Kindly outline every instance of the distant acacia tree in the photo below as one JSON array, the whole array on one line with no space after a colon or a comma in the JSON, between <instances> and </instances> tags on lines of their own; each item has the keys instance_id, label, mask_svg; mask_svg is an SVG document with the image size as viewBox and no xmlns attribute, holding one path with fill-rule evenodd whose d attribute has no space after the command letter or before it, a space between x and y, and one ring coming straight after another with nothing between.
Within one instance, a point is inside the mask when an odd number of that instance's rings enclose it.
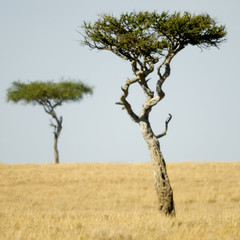
<instances>
[{"instance_id":1,"label":"distant acacia tree","mask_svg":"<svg viewBox=\"0 0 240 240\"><path fill-rule=\"evenodd\" d=\"M130 62L135 77L130 79L128 78L122 88L122 94L118 103L126 110L132 120L139 125L143 136L147 144L153 165L154 173L155 185L159 201L159 209L167 215L175 215L175 211L173 197L173 192L170 184L164 159L160 150L159 139L167 133L168 124L172 117L170 114L165 124L165 131L161 134L154 134L149 121L149 116L153 107L164 98L165 94L162 89L163 84L170 74L170 64L174 56L182 50L188 45L199 46L201 49L213 47L218 47L225 39L226 33L225 26L219 24L207 14L193 15L188 12L181 13L177 12L170 14L166 11L158 15L158 12L133 12L122 14L117 18L111 15L101 15L95 23L88 22L84 22L82 35L84 39L82 43L93 49L110 51L125 60ZM146 97L145 101L139 114L135 113L127 99L130 86L136 83L141 87ZM151 89L148 84L150 80L149 75L156 71L155 90Z\"/></svg>"},{"instance_id":2,"label":"distant acacia tree","mask_svg":"<svg viewBox=\"0 0 240 240\"><path fill-rule=\"evenodd\" d=\"M52 81L43 82L41 81L36 81L28 83L24 83L19 81L13 82L11 87L7 91L7 100L15 103L19 102L27 104L40 105L44 108L45 112L52 116L53 122L50 120L51 125L54 129L54 143L55 163L59 163L59 154L57 145L58 143L58 139L62 129L62 124L63 120L62 116L58 117L55 111L56 107L60 106L64 103L73 102L77 102L81 100L85 94L92 94L93 91L91 87L79 81L63 81L56 83Z\"/></svg>"}]
</instances>

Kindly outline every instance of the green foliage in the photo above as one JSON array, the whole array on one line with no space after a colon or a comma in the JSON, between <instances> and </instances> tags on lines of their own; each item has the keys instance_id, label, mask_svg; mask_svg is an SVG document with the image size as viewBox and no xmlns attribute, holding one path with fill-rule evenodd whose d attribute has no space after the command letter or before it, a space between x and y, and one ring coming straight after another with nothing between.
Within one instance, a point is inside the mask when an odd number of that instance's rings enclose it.
<instances>
[{"instance_id":1,"label":"green foliage","mask_svg":"<svg viewBox=\"0 0 240 240\"><path fill-rule=\"evenodd\" d=\"M104 49L112 51L116 54L131 60L140 56L144 56L148 57L153 58L155 54L160 54L166 46L167 47L165 42L158 41L157 32L151 27L153 14L146 12L140 12L139 14L132 12L133 13L122 14L119 19L109 15L102 15L100 19L93 24L84 22L85 40L83 43L91 47L91 48Z\"/></svg>"},{"instance_id":2,"label":"green foliage","mask_svg":"<svg viewBox=\"0 0 240 240\"><path fill-rule=\"evenodd\" d=\"M15 103L21 102L26 103L46 105L46 103L54 105L60 105L64 102L68 102L72 101L74 102L79 101L83 98L84 94L92 94L92 88L83 83L79 81L76 82L72 81L63 81L56 83L52 81L43 82L39 81L32 82L28 83L25 83L18 81L12 83L12 85L7 91L7 101L11 101Z\"/></svg>"},{"instance_id":3,"label":"green foliage","mask_svg":"<svg viewBox=\"0 0 240 240\"><path fill-rule=\"evenodd\" d=\"M217 22L213 19L207 14L196 15L192 15L186 11L182 16L180 12L176 12L171 15L166 14L165 18L159 19L156 18L155 28L159 33L161 35L168 37L170 42L174 45L178 45L185 46L189 44L192 45L196 45L200 47L207 48L213 46L218 47L218 45L224 41L226 35L225 26L221 25L217 27Z\"/></svg>"},{"instance_id":4,"label":"green foliage","mask_svg":"<svg viewBox=\"0 0 240 240\"><path fill-rule=\"evenodd\" d=\"M172 14L163 11L160 15L156 12L151 13L146 11L147 12L134 12L123 14L118 18L108 15L101 15L99 19L93 24L85 22L82 27L84 31L84 41L81 42L93 49L106 50L111 51L123 58L131 61L143 57L150 60L157 60L163 55L178 48L183 48L189 44L203 48L207 48L213 46L218 47L219 44L223 42L226 35L225 26L222 25L218 26L215 20L211 18L208 14L192 15L186 11L182 16L179 11Z\"/></svg>"}]
</instances>

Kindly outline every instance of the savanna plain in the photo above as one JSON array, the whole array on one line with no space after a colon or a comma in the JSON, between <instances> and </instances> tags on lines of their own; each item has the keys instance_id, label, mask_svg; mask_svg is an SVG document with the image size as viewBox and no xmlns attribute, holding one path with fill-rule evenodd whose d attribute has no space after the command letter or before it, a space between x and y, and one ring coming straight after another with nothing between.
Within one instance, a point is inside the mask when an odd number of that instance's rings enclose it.
<instances>
[{"instance_id":1,"label":"savanna plain","mask_svg":"<svg viewBox=\"0 0 240 240\"><path fill-rule=\"evenodd\" d=\"M157 197L154 187L151 163L95 163L55 164L0 164L0 240L108 240L112 239L125 240L189 240L193 239L222 240L240 240L240 162L222 163L205 163L183 162L181 163L167 163L168 172L174 192L176 214L175 218L163 216L157 209Z\"/></svg>"}]
</instances>

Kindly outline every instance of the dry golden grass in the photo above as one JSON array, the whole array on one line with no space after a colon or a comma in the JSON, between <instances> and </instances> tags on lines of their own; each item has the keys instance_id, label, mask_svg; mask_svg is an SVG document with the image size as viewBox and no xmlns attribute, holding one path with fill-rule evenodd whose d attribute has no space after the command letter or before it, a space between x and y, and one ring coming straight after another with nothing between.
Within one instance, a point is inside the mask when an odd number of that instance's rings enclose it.
<instances>
[{"instance_id":1,"label":"dry golden grass","mask_svg":"<svg viewBox=\"0 0 240 240\"><path fill-rule=\"evenodd\" d=\"M168 171L173 189L177 214L176 218L163 217L157 210L157 199L154 187L151 163L124 164L104 163L62 164L57 165L51 164L30 164L12 165L0 164L0 240L99 240L121 239L136 240L189 240L194 239L205 240L240 240L240 162L234 163L168 163Z\"/></svg>"}]
</instances>

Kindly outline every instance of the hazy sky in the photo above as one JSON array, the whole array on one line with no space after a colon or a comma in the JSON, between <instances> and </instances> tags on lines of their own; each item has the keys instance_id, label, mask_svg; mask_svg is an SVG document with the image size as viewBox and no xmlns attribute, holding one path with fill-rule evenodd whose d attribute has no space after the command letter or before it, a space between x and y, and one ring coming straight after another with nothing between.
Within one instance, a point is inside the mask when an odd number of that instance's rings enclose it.
<instances>
[{"instance_id":1,"label":"hazy sky","mask_svg":"<svg viewBox=\"0 0 240 240\"><path fill-rule=\"evenodd\" d=\"M50 118L40 106L26 106L6 102L6 90L15 80L29 81L59 79L63 77L77 78L95 87L95 94L91 97L86 97L81 103L66 104L57 109L57 113L63 116L63 128L59 141L60 162L144 162L150 160L146 145L143 139L138 125L130 120L126 112L121 110L120 106L114 104L119 98L121 94L121 86L127 78L132 76L130 65L110 52L91 51L86 47L78 45L81 35L77 32L84 21L95 21L100 13L111 13L117 16L123 12L135 10L161 11L165 10L176 11L189 11L193 13L208 13L220 23L226 25L228 33L228 41L221 45L220 49L214 48L204 51L196 47L188 47L182 51L173 59L171 75L164 84L165 98L154 109L151 115L152 127L157 135L164 130L164 124L169 112L174 116L170 123L168 133L160 142L162 151L166 161L233 161L240 160L240 112L239 105L240 101L239 62L240 16L239 12L240 2L235 0L180 0L171 0L167 1L155 0L123 0L119 1L109 0L0 0L0 147L0 162L7 163L25 163L30 162L41 163L54 162L53 143L53 134L48 122ZM139 110L143 101L143 93L135 88L136 91L130 100L135 110Z\"/></svg>"}]
</instances>

